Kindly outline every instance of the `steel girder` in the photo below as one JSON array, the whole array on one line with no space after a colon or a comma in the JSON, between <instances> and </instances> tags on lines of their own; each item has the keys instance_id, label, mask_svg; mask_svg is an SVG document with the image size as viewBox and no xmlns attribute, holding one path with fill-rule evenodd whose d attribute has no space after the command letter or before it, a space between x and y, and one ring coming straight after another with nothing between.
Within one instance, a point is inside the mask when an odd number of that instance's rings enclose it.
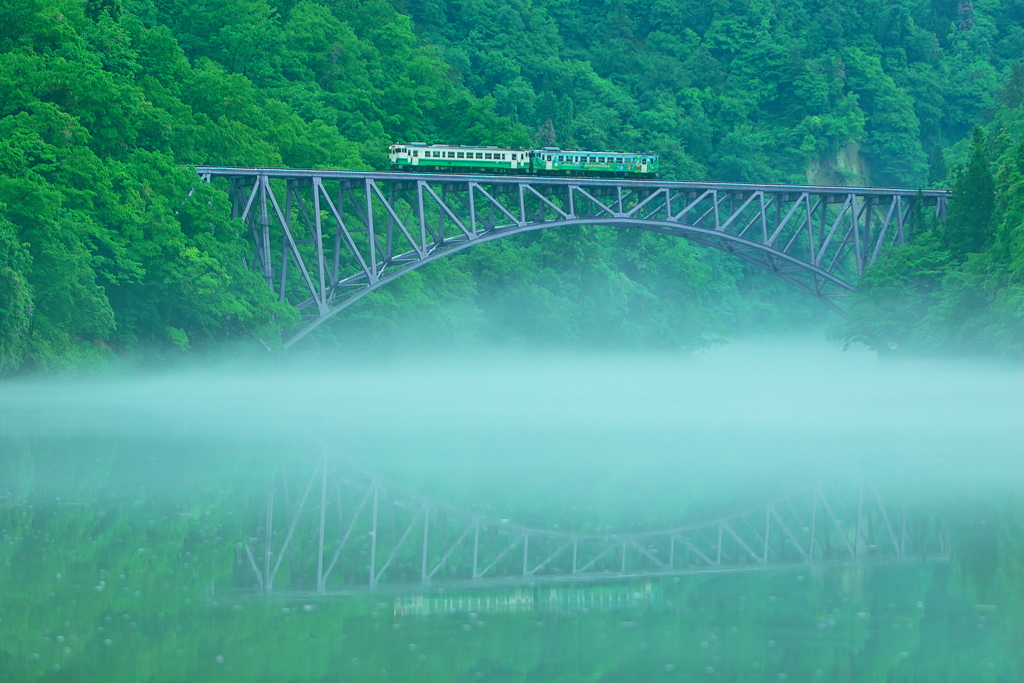
<instances>
[{"instance_id":1,"label":"steel girder","mask_svg":"<svg viewBox=\"0 0 1024 683\"><path fill-rule=\"evenodd\" d=\"M493 176L213 167L197 167L202 180L226 179L234 217L247 224L255 245L252 264L281 299L293 303L303 313L303 322L284 343L289 347L326 320L381 286L419 267L479 243L533 230L584 225L638 228L678 236L729 253L771 271L842 313L836 299L852 292L863 270L876 262L885 246L903 243L924 208L943 220L948 192L936 190L767 185L539 177Z\"/></svg>"},{"instance_id":2,"label":"steel girder","mask_svg":"<svg viewBox=\"0 0 1024 683\"><path fill-rule=\"evenodd\" d=\"M753 571L777 568L875 562L948 560L950 549L946 532L904 508L885 503L877 489L862 482L849 485L833 482L718 519L667 529L634 533L579 533L533 528L469 512L432 500L357 467L324 458L315 467L301 488L289 491L285 474L275 476L240 562L249 566L239 587L269 594L283 591L320 594L417 586L524 585L614 581L698 573Z\"/></svg>"}]
</instances>

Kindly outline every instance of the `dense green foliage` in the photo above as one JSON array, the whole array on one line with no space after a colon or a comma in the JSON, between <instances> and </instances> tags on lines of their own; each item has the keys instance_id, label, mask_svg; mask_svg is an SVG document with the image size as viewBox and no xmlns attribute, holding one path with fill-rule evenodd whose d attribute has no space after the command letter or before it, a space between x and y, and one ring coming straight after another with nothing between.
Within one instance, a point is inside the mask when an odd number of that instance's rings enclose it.
<instances>
[{"instance_id":1,"label":"dense green foliage","mask_svg":"<svg viewBox=\"0 0 1024 683\"><path fill-rule=\"evenodd\" d=\"M51 371L151 348L172 354L239 341L272 347L298 314L275 299L247 265L250 249L221 192L198 183L186 166L199 163L364 168L384 166L386 144L397 139L529 146L538 142L659 152L669 176L736 180L850 182L915 186L944 180L947 149L993 112L1012 60L1024 49L1023 7L1014 0L844 3L834 0L710 2L462 0L11 0L0 7L0 375L25 367ZM336 334L382 340L393 327L430 339L475 338L693 348L712 335L808 321L822 312L772 279L676 239L579 229L526 237L482 248L416 273L364 302L335 327ZM1013 286L1013 266L997 277L979 263L943 287L969 300L985 277L995 335L1013 338L1014 294L991 294ZM992 241L1009 250L1019 211L1005 189L993 208ZM1006 126L985 157L1000 160L999 187L1012 187L1016 129ZM1002 93L1004 111L1020 105L1020 71ZM982 241L976 223L951 211L953 225ZM973 187L976 162L956 182ZM962 193L960 214L973 213L973 199Z\"/></svg>"},{"instance_id":2,"label":"dense green foliage","mask_svg":"<svg viewBox=\"0 0 1024 683\"><path fill-rule=\"evenodd\" d=\"M861 341L883 352L956 352L983 353L1024 362L1024 135L1024 112L1020 95L1012 93L1022 77L1017 66L996 117L985 129L975 129L964 162L952 172L953 197L944 226L918 232L910 243L890 251L882 262L866 273L842 334L849 340Z\"/></svg>"},{"instance_id":3,"label":"dense green foliage","mask_svg":"<svg viewBox=\"0 0 1024 683\"><path fill-rule=\"evenodd\" d=\"M682 176L751 181L849 180L915 187L928 182L928 155L964 137L993 100L1000 72L1021 54L1023 35L1019 26L1024 10L1018 2L959 3L955 0L845 3L838 0L803 1L599 0L408 0L409 9L425 36L443 46L444 54L475 94L494 96L498 111L537 129L550 120L556 141L563 146L651 148L663 154L667 168Z\"/></svg>"},{"instance_id":4,"label":"dense green foliage","mask_svg":"<svg viewBox=\"0 0 1024 683\"><path fill-rule=\"evenodd\" d=\"M4 280L0 318L0 372L28 363L43 370L87 361L109 347L128 351L148 342L186 349L194 342L214 342L241 335L274 340L276 328L296 320L295 310L279 303L243 262L247 251L222 192L200 184L183 164L210 162L230 164L360 167L379 160L390 138L432 134L470 141L483 134L515 141L512 125L450 83L442 63L417 44L406 19L381 2L340 11L349 21L334 20L327 8L307 2L294 8L283 23L265 6L225 6L219 15L202 6L189 23L195 28L204 17L207 46L189 59L168 27L156 24L156 8L131 14L115 4L21 0L0 7L0 275ZM264 68L241 59L249 53L258 61L268 42L287 49L288 59L272 59L282 80L273 88L259 90L245 74ZM316 85L317 79L334 84L333 109L300 112L280 99ZM422 94L414 100L397 94L398 81ZM256 20L260 12L276 27L271 38ZM231 31L233 20L251 31ZM191 5L184 3L172 13L187 13ZM183 35L184 46L197 42Z\"/></svg>"}]
</instances>

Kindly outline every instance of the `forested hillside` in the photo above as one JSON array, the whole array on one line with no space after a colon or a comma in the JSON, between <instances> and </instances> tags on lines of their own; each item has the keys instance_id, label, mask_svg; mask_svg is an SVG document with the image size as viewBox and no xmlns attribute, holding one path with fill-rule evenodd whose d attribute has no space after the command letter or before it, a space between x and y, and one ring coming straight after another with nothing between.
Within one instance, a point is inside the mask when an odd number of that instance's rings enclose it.
<instances>
[{"instance_id":1,"label":"forested hillside","mask_svg":"<svg viewBox=\"0 0 1024 683\"><path fill-rule=\"evenodd\" d=\"M931 228L916 232L911 243L891 250L886 259L866 272L841 333L847 340L864 343L880 352L955 353L1004 357L1024 364L1024 134L1024 77L1015 64L1010 83L1002 94L1003 102L991 123L973 132L968 159L953 171L950 181L954 193L946 222L940 230L931 220L922 223Z\"/></svg>"},{"instance_id":2,"label":"forested hillside","mask_svg":"<svg viewBox=\"0 0 1024 683\"><path fill-rule=\"evenodd\" d=\"M1003 71L1024 52L1024 5L1018 2L888 1L797 0L793 2L693 0L540 0L531 3L488 0L409 0L409 8L423 35L438 44L465 83L479 96L493 95L498 112L538 130L551 121L552 137L560 146L651 148L664 155L672 175L755 182L816 180L915 187L944 179L942 151L965 136L991 106Z\"/></svg>"},{"instance_id":3,"label":"forested hillside","mask_svg":"<svg viewBox=\"0 0 1024 683\"><path fill-rule=\"evenodd\" d=\"M1024 53L1024 3L1008 0L984 2L700 2L685 0L406 0L7 0L0 8L0 375L22 370L57 371L126 355L191 353L235 342L271 346L296 317L243 263L248 248L221 192L196 182L189 163L382 169L386 145L395 139L512 145L550 144L658 152L669 177L917 186L946 183L947 168L971 164L952 176L959 193L950 217L955 228L906 248L935 254L942 264L905 278L894 259L877 271L845 334L889 349L928 326L928 348L948 348L965 312L985 311L986 350L1019 354L1021 339L1021 225L1020 78L1011 61ZM338 335L383 341L397 328L417 339L465 339L694 348L715 335L792 326L821 316L818 306L770 277L680 240L630 232L568 230L492 243L404 278L325 329L320 344ZM877 297L909 277L917 297L912 314L887 323L893 309ZM979 123L989 131L970 148L963 141Z\"/></svg>"}]
</instances>

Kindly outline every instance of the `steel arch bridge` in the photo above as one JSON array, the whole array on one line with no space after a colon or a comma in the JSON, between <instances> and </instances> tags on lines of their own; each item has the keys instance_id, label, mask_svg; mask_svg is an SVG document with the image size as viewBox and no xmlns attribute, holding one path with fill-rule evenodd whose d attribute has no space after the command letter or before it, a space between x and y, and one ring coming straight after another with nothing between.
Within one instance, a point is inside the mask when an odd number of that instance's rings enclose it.
<instances>
[{"instance_id":1,"label":"steel arch bridge","mask_svg":"<svg viewBox=\"0 0 1024 683\"><path fill-rule=\"evenodd\" d=\"M247 543L237 558L236 586L272 595L283 582L287 593L334 594L365 590L421 590L425 587L494 586L531 586L623 581L681 575L859 563L948 560L951 546L943 529L904 508L886 503L876 488L861 482L851 485L832 482L717 519L660 530L623 533L581 533L535 528L469 512L425 497L357 467L324 458L315 467L302 488L289 488L284 471L273 479Z\"/></svg>"},{"instance_id":2,"label":"steel arch bridge","mask_svg":"<svg viewBox=\"0 0 1024 683\"><path fill-rule=\"evenodd\" d=\"M836 298L853 292L856 280L887 245L903 243L925 206L942 220L949 192L936 190L770 185L556 177L277 169L202 166L196 169L203 181L226 179L234 217L248 225L255 245L252 266L258 269L271 289L298 307L304 320L285 342L287 348L325 321L371 292L418 267L480 243L528 231L581 225L637 228L682 237L729 253L771 271L841 313Z\"/></svg>"}]
</instances>

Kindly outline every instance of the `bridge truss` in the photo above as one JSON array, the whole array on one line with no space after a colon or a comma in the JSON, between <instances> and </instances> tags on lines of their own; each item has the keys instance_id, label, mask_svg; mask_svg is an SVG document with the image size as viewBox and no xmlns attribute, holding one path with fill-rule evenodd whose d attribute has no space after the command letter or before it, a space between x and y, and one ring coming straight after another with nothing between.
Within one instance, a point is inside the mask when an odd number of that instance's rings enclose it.
<instances>
[{"instance_id":1,"label":"bridge truss","mask_svg":"<svg viewBox=\"0 0 1024 683\"><path fill-rule=\"evenodd\" d=\"M301 489L289 489L286 477L277 476L269 488L252 535L239 558L241 588L255 588L268 596L284 584L285 590L325 594L358 590L463 585L529 585L627 580L694 573L729 572L847 563L916 561L949 558L949 541L941 529L897 506L886 503L875 488L862 483L852 486L827 484L722 518L668 529L630 533L579 533L526 527L507 520L478 515L423 497L400 485L361 470L324 459L318 464Z\"/></svg>"},{"instance_id":2,"label":"bridge truss","mask_svg":"<svg viewBox=\"0 0 1024 683\"><path fill-rule=\"evenodd\" d=\"M948 192L930 190L680 182L652 180L498 176L216 167L196 168L204 182L224 182L232 202L232 216L247 224L255 246L251 265L260 271L270 289L302 311L303 322L284 343L289 347L326 320L381 286L423 265L482 242L540 229L585 225L639 228L685 238L729 253L771 271L841 312L835 300L853 291L858 276L878 259L884 246L903 242L925 209L942 220Z\"/></svg>"}]
</instances>

